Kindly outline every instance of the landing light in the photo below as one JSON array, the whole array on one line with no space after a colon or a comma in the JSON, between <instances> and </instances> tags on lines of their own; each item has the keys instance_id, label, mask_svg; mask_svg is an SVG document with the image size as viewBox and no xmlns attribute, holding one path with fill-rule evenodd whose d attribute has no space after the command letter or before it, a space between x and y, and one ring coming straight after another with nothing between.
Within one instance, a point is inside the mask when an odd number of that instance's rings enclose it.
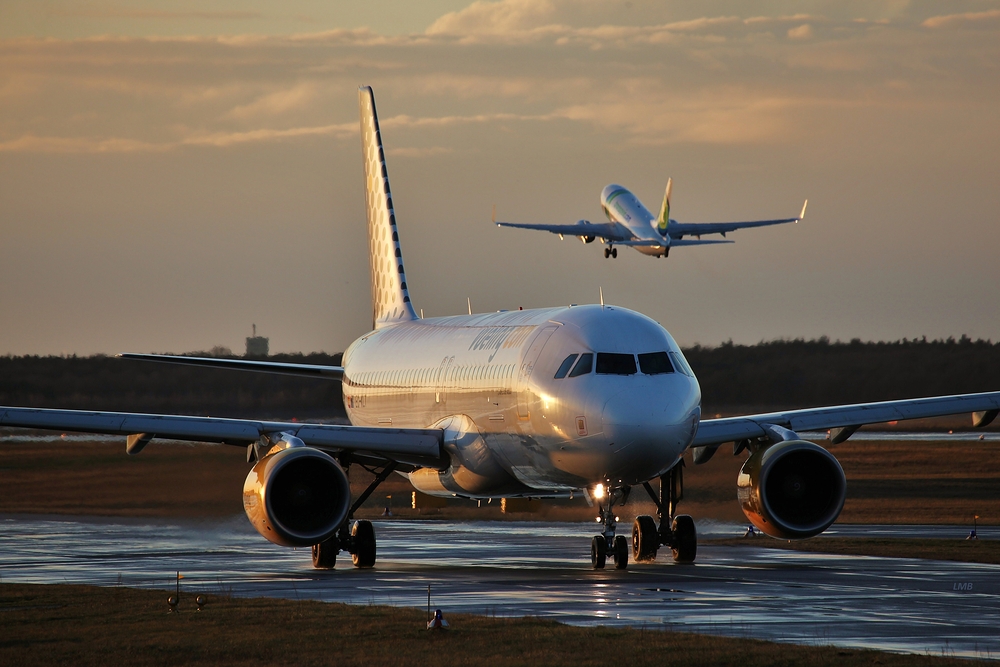
<instances>
[{"instance_id":1,"label":"landing light","mask_svg":"<svg viewBox=\"0 0 1000 667\"><path fill-rule=\"evenodd\" d=\"M597 499L603 499L605 495L605 488L602 483L598 483L594 488L593 497Z\"/></svg>"}]
</instances>

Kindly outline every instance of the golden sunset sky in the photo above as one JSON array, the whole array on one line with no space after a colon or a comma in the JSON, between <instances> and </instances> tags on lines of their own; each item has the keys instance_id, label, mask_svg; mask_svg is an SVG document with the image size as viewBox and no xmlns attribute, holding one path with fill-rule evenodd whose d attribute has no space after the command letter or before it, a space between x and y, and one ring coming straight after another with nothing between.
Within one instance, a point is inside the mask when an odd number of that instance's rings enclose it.
<instances>
[{"instance_id":1,"label":"golden sunset sky","mask_svg":"<svg viewBox=\"0 0 1000 667\"><path fill-rule=\"evenodd\" d=\"M2 2L0 14L0 354L74 354L202 350L221 344L240 352L254 322L275 351L340 351L371 324L356 87L371 84L376 93L411 296L428 317L476 311L595 302L599 297L658 319L683 345L823 336L872 340L969 335L1000 340L1000 214L1000 2L670 2L563 0L321 2L317 1ZM686 223L794 216L809 197L808 217L798 225L735 232L735 245L677 249L665 260L622 249L617 260L604 260L600 245L490 225L492 204L502 219L529 222L600 221L599 191L610 182L626 185L655 211L669 176L674 180L672 216Z\"/></svg>"}]
</instances>

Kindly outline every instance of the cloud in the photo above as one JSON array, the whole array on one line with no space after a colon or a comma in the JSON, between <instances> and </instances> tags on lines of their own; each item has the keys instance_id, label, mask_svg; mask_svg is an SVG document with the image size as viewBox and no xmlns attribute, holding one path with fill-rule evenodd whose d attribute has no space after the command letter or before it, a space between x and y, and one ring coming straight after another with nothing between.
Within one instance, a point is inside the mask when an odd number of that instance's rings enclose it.
<instances>
[{"instance_id":1,"label":"cloud","mask_svg":"<svg viewBox=\"0 0 1000 667\"><path fill-rule=\"evenodd\" d=\"M194 134L175 141L155 143L126 138L115 137L109 138L36 136L30 134L11 140L0 142L0 152L17 153L89 153L94 154L109 153L164 152L188 146L197 146L222 148L242 144L315 136L330 136L340 140L357 134L359 130L357 123L346 123L326 126L279 129L262 129L240 132L219 132L204 134Z\"/></svg>"},{"instance_id":2,"label":"cloud","mask_svg":"<svg viewBox=\"0 0 1000 667\"><path fill-rule=\"evenodd\" d=\"M798 40L805 40L813 38L813 32L812 27L808 24L803 24L799 26L788 30L787 35L789 39Z\"/></svg>"},{"instance_id":3,"label":"cloud","mask_svg":"<svg viewBox=\"0 0 1000 667\"><path fill-rule=\"evenodd\" d=\"M319 85L315 82L302 82L289 89L281 90L266 94L256 99L251 103L235 107L228 113L232 118L245 119L263 116L275 116L306 107L316 98Z\"/></svg>"},{"instance_id":4,"label":"cloud","mask_svg":"<svg viewBox=\"0 0 1000 667\"><path fill-rule=\"evenodd\" d=\"M392 157L417 158L422 158L454 153L453 149L439 146L434 146L425 148L409 147L389 148L387 151L388 155Z\"/></svg>"},{"instance_id":5,"label":"cloud","mask_svg":"<svg viewBox=\"0 0 1000 667\"><path fill-rule=\"evenodd\" d=\"M966 27L972 24L978 24L989 23L1000 21L1000 9L996 9L979 12L972 12L937 16L931 17L922 22L922 26L929 28Z\"/></svg>"},{"instance_id":6,"label":"cloud","mask_svg":"<svg viewBox=\"0 0 1000 667\"><path fill-rule=\"evenodd\" d=\"M151 19L184 20L194 19L211 20L245 20L262 18L262 13L254 11L176 11L149 9L135 9L120 7L94 8L85 7L69 9L57 9L49 10L46 14L56 17L101 19L114 19L119 18L147 20Z\"/></svg>"}]
</instances>

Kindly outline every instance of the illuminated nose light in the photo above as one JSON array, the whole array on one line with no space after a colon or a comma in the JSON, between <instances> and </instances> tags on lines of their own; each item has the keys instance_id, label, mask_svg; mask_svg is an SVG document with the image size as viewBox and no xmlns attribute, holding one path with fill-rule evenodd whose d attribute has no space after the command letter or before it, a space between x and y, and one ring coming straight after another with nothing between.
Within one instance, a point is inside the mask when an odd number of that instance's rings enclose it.
<instances>
[{"instance_id":1,"label":"illuminated nose light","mask_svg":"<svg viewBox=\"0 0 1000 667\"><path fill-rule=\"evenodd\" d=\"M603 499L605 495L605 486L601 483L599 483L594 487L593 496L596 499Z\"/></svg>"}]
</instances>

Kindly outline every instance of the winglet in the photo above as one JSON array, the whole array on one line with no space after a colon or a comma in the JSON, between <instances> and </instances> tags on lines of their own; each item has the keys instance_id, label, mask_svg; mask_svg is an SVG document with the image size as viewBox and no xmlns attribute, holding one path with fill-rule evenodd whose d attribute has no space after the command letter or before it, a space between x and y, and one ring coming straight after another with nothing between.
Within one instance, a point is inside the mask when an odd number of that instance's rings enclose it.
<instances>
[{"instance_id":1,"label":"winglet","mask_svg":"<svg viewBox=\"0 0 1000 667\"><path fill-rule=\"evenodd\" d=\"M806 210L808 202L808 199L806 199L803 206L799 218L798 216L798 220L800 220L804 219L804 217Z\"/></svg>"},{"instance_id":2,"label":"winglet","mask_svg":"<svg viewBox=\"0 0 1000 667\"><path fill-rule=\"evenodd\" d=\"M666 188L665 195L657 222L657 227L661 234L665 234L669 221L669 217L670 201L672 189L672 178L668 178L668 182Z\"/></svg>"}]
</instances>

